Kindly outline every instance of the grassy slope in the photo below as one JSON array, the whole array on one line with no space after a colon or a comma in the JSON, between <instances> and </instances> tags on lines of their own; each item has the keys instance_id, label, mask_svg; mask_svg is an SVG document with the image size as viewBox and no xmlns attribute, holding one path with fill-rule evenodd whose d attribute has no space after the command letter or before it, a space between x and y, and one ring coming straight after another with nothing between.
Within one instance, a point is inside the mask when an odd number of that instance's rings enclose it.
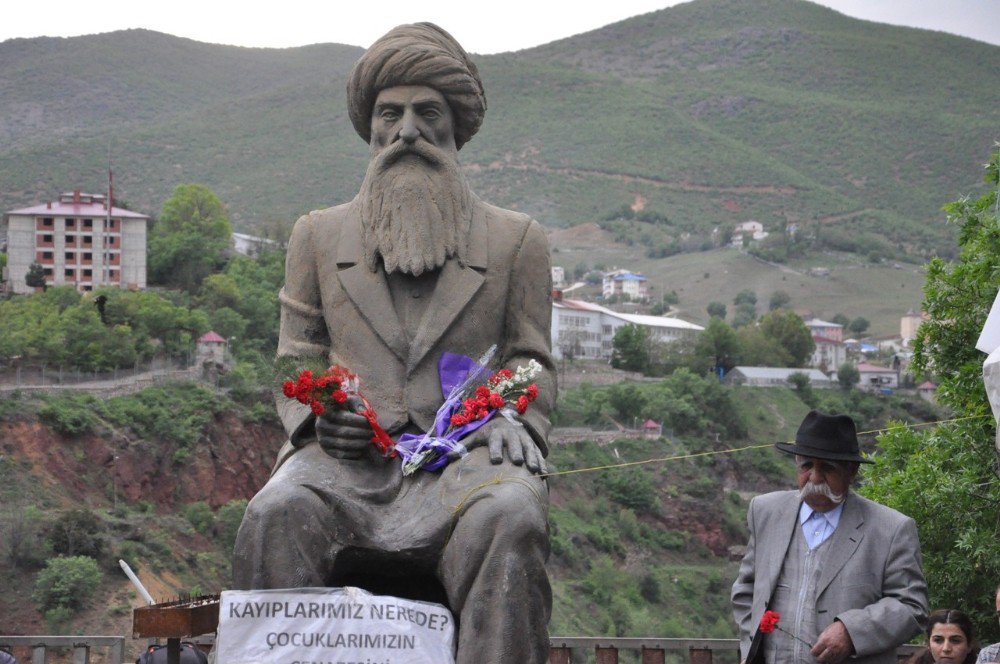
<instances>
[{"instance_id":1,"label":"grassy slope","mask_svg":"<svg viewBox=\"0 0 1000 664\"><path fill-rule=\"evenodd\" d=\"M851 229L876 229L892 242L918 252L932 251L948 233L934 224L941 203L977 187L981 157L997 136L1000 102L995 47L945 35L860 22L799 0L699 0L527 51L479 58L492 108L480 135L462 152L475 188L488 200L531 213L548 225L564 226L601 217L640 196L681 230L702 230L755 217L769 225L861 212L860 216L836 222ZM108 143L114 147L119 192L134 205L155 212L176 182L197 181L211 185L230 206L240 228L288 222L304 211L352 197L361 176L366 152L351 129L344 110L343 81L358 49L329 45L279 50L247 49L195 43L141 30L69 39L11 40L0 45L0 135L5 138L0 155L0 203L6 208L36 202L75 185L101 190Z\"/></svg>"}]
</instances>

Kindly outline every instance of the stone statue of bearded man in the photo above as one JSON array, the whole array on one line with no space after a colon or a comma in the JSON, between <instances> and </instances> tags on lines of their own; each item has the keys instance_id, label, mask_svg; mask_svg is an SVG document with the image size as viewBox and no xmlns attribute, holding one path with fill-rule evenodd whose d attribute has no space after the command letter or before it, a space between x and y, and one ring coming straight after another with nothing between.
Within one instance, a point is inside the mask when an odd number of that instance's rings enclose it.
<instances>
[{"instance_id":1,"label":"stone statue of bearded man","mask_svg":"<svg viewBox=\"0 0 1000 664\"><path fill-rule=\"evenodd\" d=\"M430 430L443 397L437 368L444 352L477 357L495 343L500 366L515 370L533 360L541 364L538 399L516 421L497 416L463 440L469 453L438 471L402 476L399 459L382 457L370 442L372 432L365 417L342 409L316 417L300 403L280 397L278 407L288 435L270 480L250 504L236 540L234 566L236 589L358 585L370 591L445 602L458 619L457 662L547 662L551 592L544 566L549 550L544 456L556 386L550 347L551 288L548 246L540 226L526 216L485 204L471 192L457 161L458 150L478 131L487 106L477 67L453 37L432 23L399 26L377 41L355 65L348 83L349 114L356 130L371 146L371 158L360 193L349 203L308 214L297 221L288 248L278 356L291 359L319 355L356 373L383 426L393 437Z\"/></svg>"}]
</instances>

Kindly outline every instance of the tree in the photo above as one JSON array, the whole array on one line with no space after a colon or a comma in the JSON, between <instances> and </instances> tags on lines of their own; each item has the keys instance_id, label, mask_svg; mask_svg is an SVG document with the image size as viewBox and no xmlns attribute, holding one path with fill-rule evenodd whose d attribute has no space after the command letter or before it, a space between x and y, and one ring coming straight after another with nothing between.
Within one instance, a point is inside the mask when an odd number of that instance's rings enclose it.
<instances>
[{"instance_id":1,"label":"tree","mask_svg":"<svg viewBox=\"0 0 1000 664\"><path fill-rule=\"evenodd\" d=\"M788 367L796 365L791 356L782 346L778 340L767 335L759 325L746 325L735 330L739 345L739 359L741 364L748 366Z\"/></svg>"},{"instance_id":2,"label":"tree","mask_svg":"<svg viewBox=\"0 0 1000 664\"><path fill-rule=\"evenodd\" d=\"M25 277L26 285L33 288L42 288L44 292L47 288L47 285L43 266L37 262L32 262L30 265Z\"/></svg>"},{"instance_id":3,"label":"tree","mask_svg":"<svg viewBox=\"0 0 1000 664\"><path fill-rule=\"evenodd\" d=\"M86 556L73 556L71 557L60 557L49 560L44 569L39 572L32 597L36 604L45 612L54 609L64 609L75 610L81 608L100 583L101 579L100 569L94 559Z\"/></svg>"},{"instance_id":4,"label":"tree","mask_svg":"<svg viewBox=\"0 0 1000 664\"><path fill-rule=\"evenodd\" d=\"M228 215L222 203L210 189L200 184L181 184L176 187L172 195L164 204L160 216L150 230L148 257L151 282L184 290L191 294L197 293L206 277L222 268L225 262L225 254L230 244L232 232Z\"/></svg>"},{"instance_id":5,"label":"tree","mask_svg":"<svg viewBox=\"0 0 1000 664\"><path fill-rule=\"evenodd\" d=\"M734 328L746 326L752 324L756 319L756 309L755 305L747 303L743 303L736 306L732 324Z\"/></svg>"},{"instance_id":6,"label":"tree","mask_svg":"<svg viewBox=\"0 0 1000 664\"><path fill-rule=\"evenodd\" d=\"M782 290L777 290L772 295L769 302L769 310L772 311L784 307L790 303L791 297L788 293Z\"/></svg>"},{"instance_id":7,"label":"tree","mask_svg":"<svg viewBox=\"0 0 1000 664\"><path fill-rule=\"evenodd\" d=\"M857 337L861 336L868 330L870 323L865 317L857 317L850 322L848 326L848 330Z\"/></svg>"},{"instance_id":8,"label":"tree","mask_svg":"<svg viewBox=\"0 0 1000 664\"><path fill-rule=\"evenodd\" d=\"M755 321L757 316L756 309L757 297L754 291L748 289L740 292L734 298L735 311L732 323L734 328L745 326Z\"/></svg>"},{"instance_id":9,"label":"tree","mask_svg":"<svg viewBox=\"0 0 1000 664\"><path fill-rule=\"evenodd\" d=\"M794 373L788 376L788 381L794 388L800 399L808 406L813 407L816 405L816 398L812 388L811 381L808 375L804 373Z\"/></svg>"},{"instance_id":10,"label":"tree","mask_svg":"<svg viewBox=\"0 0 1000 664\"><path fill-rule=\"evenodd\" d=\"M831 318L831 322L838 324L846 328L849 324L850 320L845 314L841 313L837 313Z\"/></svg>"},{"instance_id":11,"label":"tree","mask_svg":"<svg viewBox=\"0 0 1000 664\"><path fill-rule=\"evenodd\" d=\"M720 368L726 373L737 364L740 353L740 345L735 331L721 319L713 317L698 338L695 347L695 355L701 360L702 365L712 368L714 373L718 373Z\"/></svg>"},{"instance_id":12,"label":"tree","mask_svg":"<svg viewBox=\"0 0 1000 664\"><path fill-rule=\"evenodd\" d=\"M931 606L961 606L974 620L978 632L985 641L996 641L1000 634L993 616L993 589L1000 578L1000 483L997 479L994 423L982 379L983 356L974 346L1000 285L1000 224L996 215L1000 179L1000 150L994 150L986 169L987 193L977 199L964 199L944 206L950 222L959 226L959 256L954 262L936 258L929 263L923 308L931 317L920 326L914 344L914 368L919 372L932 369L940 379L937 397L959 420L927 430L894 429L879 436L879 452L872 467L865 468L863 494L908 514L917 521Z\"/></svg>"},{"instance_id":13,"label":"tree","mask_svg":"<svg viewBox=\"0 0 1000 664\"><path fill-rule=\"evenodd\" d=\"M650 369L650 341L649 330L644 327L628 324L618 328L613 339L613 347L611 363L613 367L629 371L646 372Z\"/></svg>"},{"instance_id":14,"label":"tree","mask_svg":"<svg viewBox=\"0 0 1000 664\"><path fill-rule=\"evenodd\" d=\"M707 312L710 317L725 320L727 313L727 309L725 304L717 301L712 301L707 306Z\"/></svg>"},{"instance_id":15,"label":"tree","mask_svg":"<svg viewBox=\"0 0 1000 664\"><path fill-rule=\"evenodd\" d=\"M779 309L770 312L762 317L759 323L759 327L765 336L775 340L790 356L791 366L799 367L804 366L815 350L815 343L808 328L800 316L789 310Z\"/></svg>"},{"instance_id":16,"label":"tree","mask_svg":"<svg viewBox=\"0 0 1000 664\"><path fill-rule=\"evenodd\" d=\"M840 387L846 391L852 389L860 380L860 375L859 371L855 365L851 363L844 363L837 369L837 379Z\"/></svg>"}]
</instances>

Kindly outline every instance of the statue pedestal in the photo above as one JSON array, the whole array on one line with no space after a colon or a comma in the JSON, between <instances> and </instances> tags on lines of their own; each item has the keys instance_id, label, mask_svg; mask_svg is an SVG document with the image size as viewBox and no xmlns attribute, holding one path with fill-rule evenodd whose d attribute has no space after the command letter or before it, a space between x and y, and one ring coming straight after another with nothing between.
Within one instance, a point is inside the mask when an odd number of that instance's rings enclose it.
<instances>
[{"instance_id":1,"label":"statue pedestal","mask_svg":"<svg viewBox=\"0 0 1000 664\"><path fill-rule=\"evenodd\" d=\"M375 664L451 664L454 660L455 636L454 620L449 610L441 605L372 594L356 588L299 588L223 592L220 600L218 637L216 643L216 664L254 664L258 662L360 662Z\"/></svg>"}]
</instances>

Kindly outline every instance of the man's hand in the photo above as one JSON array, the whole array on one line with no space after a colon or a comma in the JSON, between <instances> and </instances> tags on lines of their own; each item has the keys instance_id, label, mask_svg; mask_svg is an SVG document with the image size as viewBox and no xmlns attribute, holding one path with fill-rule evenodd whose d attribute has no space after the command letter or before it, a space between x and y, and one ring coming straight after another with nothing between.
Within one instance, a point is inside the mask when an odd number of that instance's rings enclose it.
<instances>
[{"instance_id":1,"label":"man's hand","mask_svg":"<svg viewBox=\"0 0 1000 664\"><path fill-rule=\"evenodd\" d=\"M345 409L329 409L316 420L315 426L319 443L326 453L336 458L349 459L357 459L362 457L367 448L371 446L372 430L366 418L355 411L365 408L358 396L350 396Z\"/></svg>"},{"instance_id":2,"label":"man's hand","mask_svg":"<svg viewBox=\"0 0 1000 664\"><path fill-rule=\"evenodd\" d=\"M846 628L842 622L836 620L827 627L818 637L810 653L822 664L837 664L850 656L854 649L852 640Z\"/></svg>"},{"instance_id":3,"label":"man's hand","mask_svg":"<svg viewBox=\"0 0 1000 664\"><path fill-rule=\"evenodd\" d=\"M498 415L464 439L463 443L468 450L487 445L489 450L491 464L502 464L505 450L509 459L515 465L526 465L528 469L537 474L547 473L547 467L540 450L525 427L516 425Z\"/></svg>"}]
</instances>

